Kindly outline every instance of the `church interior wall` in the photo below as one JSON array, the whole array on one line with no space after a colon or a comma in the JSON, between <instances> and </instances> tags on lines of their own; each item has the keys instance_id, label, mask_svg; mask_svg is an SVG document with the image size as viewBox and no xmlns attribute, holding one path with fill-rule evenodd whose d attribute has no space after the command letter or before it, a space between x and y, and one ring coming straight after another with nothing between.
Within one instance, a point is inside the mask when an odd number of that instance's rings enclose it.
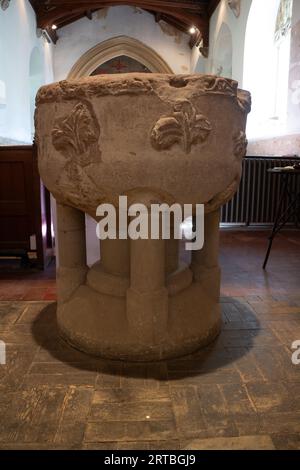
<instances>
[{"instance_id":1,"label":"church interior wall","mask_svg":"<svg viewBox=\"0 0 300 470\"><path fill-rule=\"evenodd\" d=\"M146 45L156 51L176 74L191 73L191 56L192 52L189 46L189 35L178 30L163 21L156 22L153 15L140 9L129 6L119 6L104 9L94 13L92 20L85 18L79 20L60 29L59 34L59 40L55 48L54 65L54 74L55 80L61 80L66 78L74 64L78 61L83 54L98 44L109 39L120 36L127 36L141 41Z\"/></svg>"},{"instance_id":2,"label":"church interior wall","mask_svg":"<svg viewBox=\"0 0 300 470\"><path fill-rule=\"evenodd\" d=\"M6 40L0 40L0 144L31 143L33 132L32 110L36 92L39 86L53 81L52 62L53 46L42 38L37 36L35 13L27 0L18 0L10 3L9 8L0 14L0 37ZM32 66L30 71L30 61Z\"/></svg>"}]
</instances>

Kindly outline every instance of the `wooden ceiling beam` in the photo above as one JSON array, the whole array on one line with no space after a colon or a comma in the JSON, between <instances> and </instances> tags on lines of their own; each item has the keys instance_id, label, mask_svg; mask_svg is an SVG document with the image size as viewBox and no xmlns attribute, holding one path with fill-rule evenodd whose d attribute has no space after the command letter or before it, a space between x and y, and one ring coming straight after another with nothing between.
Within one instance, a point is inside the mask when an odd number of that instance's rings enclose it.
<instances>
[{"instance_id":1,"label":"wooden ceiling beam","mask_svg":"<svg viewBox=\"0 0 300 470\"><path fill-rule=\"evenodd\" d=\"M138 4L141 8L148 9L163 13L183 21L188 25L192 26L193 25L197 27L201 31L202 28L206 26L207 20L206 15L193 15L192 13L184 11L184 10L168 8L160 5L154 9L144 0ZM44 29L47 27L51 27L52 24L57 24L61 20L69 15L73 15L82 13L84 17L86 10L86 4L85 7L74 7L66 8L62 6L49 11L43 14L38 17L38 27ZM113 2L112 0L106 0L101 2L102 8L112 6L118 4L120 0L117 0L117 2ZM132 4L136 2L126 0L128 4Z\"/></svg>"},{"instance_id":2,"label":"wooden ceiling beam","mask_svg":"<svg viewBox=\"0 0 300 470\"><path fill-rule=\"evenodd\" d=\"M165 14L159 13L150 10L146 10L151 14L155 16L155 20L158 24L161 20L171 25L182 32L187 34L188 32L188 26L183 23L183 22L178 20L171 16Z\"/></svg>"},{"instance_id":3,"label":"wooden ceiling beam","mask_svg":"<svg viewBox=\"0 0 300 470\"><path fill-rule=\"evenodd\" d=\"M46 28L47 33L49 37L54 44L56 44L58 40L58 36L56 30L54 30L50 28Z\"/></svg>"},{"instance_id":4,"label":"wooden ceiling beam","mask_svg":"<svg viewBox=\"0 0 300 470\"><path fill-rule=\"evenodd\" d=\"M209 18L210 18L218 6L221 0L210 0L207 7L207 10Z\"/></svg>"},{"instance_id":5,"label":"wooden ceiling beam","mask_svg":"<svg viewBox=\"0 0 300 470\"><path fill-rule=\"evenodd\" d=\"M92 20L92 12L103 8L124 5L139 7L156 15L156 22L160 18L187 33L191 26L195 26L198 30L196 39L191 37L190 45L198 44L203 41L203 47L207 49L209 40L209 17L217 6L220 0L44 0L40 1L36 0L30 0L31 3L37 14L37 23L39 28L51 30L53 23L59 28L71 23L83 17L87 17Z\"/></svg>"},{"instance_id":6,"label":"wooden ceiling beam","mask_svg":"<svg viewBox=\"0 0 300 470\"><path fill-rule=\"evenodd\" d=\"M59 33L59 28L65 27L66 26L83 18L86 16L81 13L80 14L76 13L78 14L71 15L71 14L64 18L63 21L60 21L58 27L58 35Z\"/></svg>"},{"instance_id":7,"label":"wooden ceiling beam","mask_svg":"<svg viewBox=\"0 0 300 470\"><path fill-rule=\"evenodd\" d=\"M85 14L86 17L90 20L94 19L93 18L93 15L92 10L87 10Z\"/></svg>"},{"instance_id":8,"label":"wooden ceiling beam","mask_svg":"<svg viewBox=\"0 0 300 470\"><path fill-rule=\"evenodd\" d=\"M164 7L178 9L187 9L193 11L198 11L205 10L207 5L207 1L205 0L192 1L188 0L184 1L184 0L137 0L133 1L123 0L118 0L110 2L115 4L124 5L133 4L138 7L140 4L147 3L150 9L154 9L158 7ZM47 3L47 8L52 7L70 6L75 7L82 7L86 9L91 9L96 6L99 8L103 8L106 0L49 0Z\"/></svg>"}]
</instances>

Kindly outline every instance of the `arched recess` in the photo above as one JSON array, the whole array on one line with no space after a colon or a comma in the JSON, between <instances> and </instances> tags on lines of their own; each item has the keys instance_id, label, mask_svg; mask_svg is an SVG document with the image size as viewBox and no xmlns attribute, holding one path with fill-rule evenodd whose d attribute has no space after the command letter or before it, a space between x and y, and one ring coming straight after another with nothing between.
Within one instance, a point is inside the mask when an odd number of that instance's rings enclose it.
<instances>
[{"instance_id":1,"label":"arched recess","mask_svg":"<svg viewBox=\"0 0 300 470\"><path fill-rule=\"evenodd\" d=\"M138 40L125 36L118 36L103 42L94 47L81 56L81 57L75 64L68 75L68 79L74 79L89 76L97 67L110 60L123 55L130 57L145 65L152 73L163 73L172 74L174 73L170 67L158 53Z\"/></svg>"},{"instance_id":2,"label":"arched recess","mask_svg":"<svg viewBox=\"0 0 300 470\"><path fill-rule=\"evenodd\" d=\"M219 32L214 50L213 57L213 68L212 73L216 75L222 76L226 78L232 78L232 57L233 51L232 34L227 24L223 22Z\"/></svg>"}]
</instances>

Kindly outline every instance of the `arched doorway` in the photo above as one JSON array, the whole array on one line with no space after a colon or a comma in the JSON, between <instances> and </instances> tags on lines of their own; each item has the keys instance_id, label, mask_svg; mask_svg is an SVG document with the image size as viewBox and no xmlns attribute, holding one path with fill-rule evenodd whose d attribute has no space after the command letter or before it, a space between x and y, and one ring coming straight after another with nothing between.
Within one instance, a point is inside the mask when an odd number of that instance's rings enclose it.
<instances>
[{"instance_id":1,"label":"arched doorway","mask_svg":"<svg viewBox=\"0 0 300 470\"><path fill-rule=\"evenodd\" d=\"M107 65L111 60L126 57L127 63L131 58L131 66L134 64L139 67L144 68L148 71L154 73L165 73L172 74L173 72L170 67L159 54L138 40L124 36L119 36L103 42L86 52L75 64L72 68L68 76L68 79L80 78L94 74L97 69L105 64Z\"/></svg>"}]
</instances>

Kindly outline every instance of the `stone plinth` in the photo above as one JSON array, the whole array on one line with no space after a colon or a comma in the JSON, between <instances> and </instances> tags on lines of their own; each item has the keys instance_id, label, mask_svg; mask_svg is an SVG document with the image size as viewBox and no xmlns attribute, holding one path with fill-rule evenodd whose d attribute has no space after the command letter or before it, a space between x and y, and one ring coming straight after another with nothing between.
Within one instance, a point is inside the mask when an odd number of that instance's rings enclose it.
<instances>
[{"instance_id":1,"label":"stone plinth","mask_svg":"<svg viewBox=\"0 0 300 470\"><path fill-rule=\"evenodd\" d=\"M60 261L58 273L58 324L62 336L75 347L92 354L113 358L144 361L176 356L190 352L212 341L220 331L220 311L219 307L220 275L218 256L219 207L233 196L240 182L242 161L247 145L245 130L247 113L251 110L249 93L238 90L236 81L217 77L200 75L182 76L147 74L100 76L74 81L65 81L41 88L37 98L36 125L40 174L44 183L58 201L58 246ZM202 250L193 252L190 266L179 262L177 240L108 240L101 242L101 260L89 269L86 265L85 212L96 218L96 210L100 203L113 203L117 208L119 195L127 195L130 201L143 203L147 206L153 203L205 204L205 244Z\"/></svg>"}]
</instances>

